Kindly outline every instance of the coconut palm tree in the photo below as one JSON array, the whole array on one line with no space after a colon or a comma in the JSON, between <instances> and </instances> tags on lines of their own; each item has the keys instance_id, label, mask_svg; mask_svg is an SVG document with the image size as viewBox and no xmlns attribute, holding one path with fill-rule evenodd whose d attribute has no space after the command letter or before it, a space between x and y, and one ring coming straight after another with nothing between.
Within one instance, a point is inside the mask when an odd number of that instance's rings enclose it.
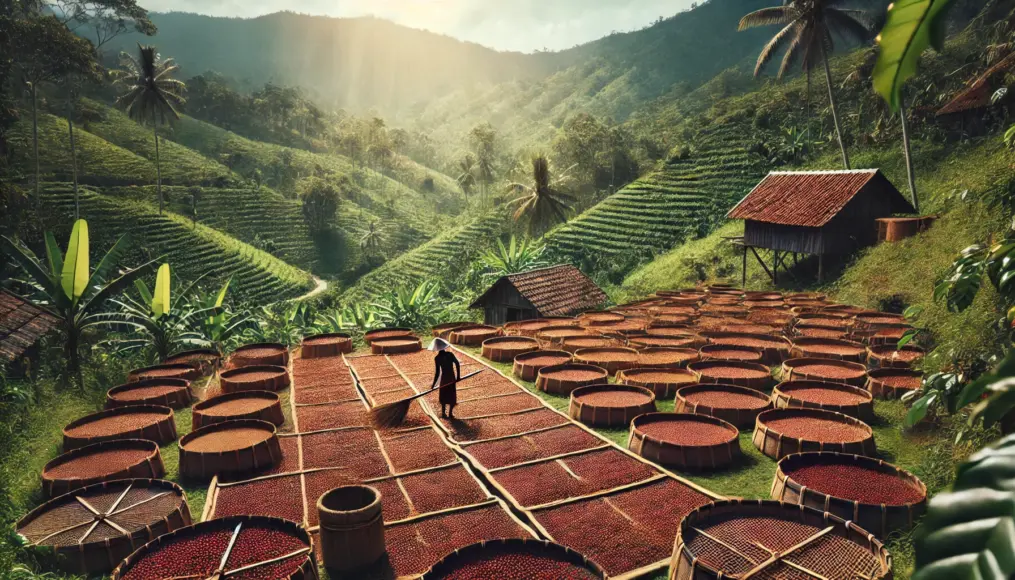
<instances>
[{"instance_id":1,"label":"coconut palm tree","mask_svg":"<svg viewBox=\"0 0 1015 580\"><path fill-rule=\"evenodd\" d=\"M130 117L143 125L152 122L155 145L157 176L157 191L160 215L164 205L161 187L161 176L158 131L159 125L179 118L176 107L186 102L182 95L186 87L183 82L170 77L180 68L170 59L163 60L153 45L144 46L138 43L139 54L137 59L126 53L121 53L121 65L124 69L113 71L114 82L126 87L126 92L117 98L117 103L124 108Z\"/></svg>"},{"instance_id":2,"label":"coconut palm tree","mask_svg":"<svg viewBox=\"0 0 1015 580\"><path fill-rule=\"evenodd\" d=\"M466 196L468 196L476 184L476 162L472 154L466 154L459 162L459 169L461 172L456 180Z\"/></svg>"},{"instance_id":3,"label":"coconut palm tree","mask_svg":"<svg viewBox=\"0 0 1015 580\"><path fill-rule=\"evenodd\" d=\"M540 155L532 158L533 176L533 183L529 185L517 183L509 184L509 192L522 194L508 203L519 204L513 216L516 221L528 215L530 229L544 229L556 222L565 222L575 197L561 190L561 184L567 179L566 174L556 179L552 178L548 160L545 156Z\"/></svg>"},{"instance_id":4,"label":"coconut palm tree","mask_svg":"<svg viewBox=\"0 0 1015 580\"><path fill-rule=\"evenodd\" d=\"M862 42L870 36L865 11L837 7L845 0L791 0L784 5L757 10L743 17L739 24L739 30L768 25L781 25L785 26L766 44L759 56L755 70L756 78L781 49L786 48L778 74L779 79L798 62L809 79L812 71L819 63L824 69L833 119L845 169L851 168L842 135L827 56L834 48L832 32L836 32L844 37Z\"/></svg>"},{"instance_id":5,"label":"coconut palm tree","mask_svg":"<svg viewBox=\"0 0 1015 580\"><path fill-rule=\"evenodd\" d=\"M365 250L369 253L376 251L380 246L383 241L384 235L383 226L379 226L376 222L371 222L360 238L359 242L361 249Z\"/></svg>"}]
</instances>

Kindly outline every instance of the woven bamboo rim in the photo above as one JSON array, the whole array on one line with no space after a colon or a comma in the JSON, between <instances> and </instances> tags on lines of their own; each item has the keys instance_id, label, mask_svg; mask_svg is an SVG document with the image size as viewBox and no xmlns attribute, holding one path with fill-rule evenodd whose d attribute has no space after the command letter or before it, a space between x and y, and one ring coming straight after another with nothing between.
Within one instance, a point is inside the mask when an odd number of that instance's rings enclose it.
<instances>
[{"instance_id":1,"label":"woven bamboo rim","mask_svg":"<svg viewBox=\"0 0 1015 580\"><path fill-rule=\"evenodd\" d=\"M694 372L699 383L716 383L736 385L762 390L768 390L774 384L769 367L758 363L735 361L701 361L688 365L688 370ZM758 376L726 378L707 374L717 368L730 368L752 373Z\"/></svg>"},{"instance_id":2,"label":"woven bamboo rim","mask_svg":"<svg viewBox=\"0 0 1015 580\"><path fill-rule=\"evenodd\" d=\"M786 381L777 385L773 391L772 398L775 408L811 408L837 412L868 422L876 419L873 407L873 398L867 390L843 383L805 380ZM820 389L848 394L856 397L860 400L854 404L844 404L824 403L803 399L795 396L793 392L800 389Z\"/></svg>"},{"instance_id":3,"label":"woven bamboo rim","mask_svg":"<svg viewBox=\"0 0 1015 580\"><path fill-rule=\"evenodd\" d=\"M823 358L860 363L864 362L867 355L866 348L860 343L844 340L801 337L793 340L792 358ZM848 353L833 353L821 348L822 346L835 347L852 350Z\"/></svg>"},{"instance_id":4,"label":"woven bamboo rim","mask_svg":"<svg viewBox=\"0 0 1015 580\"><path fill-rule=\"evenodd\" d=\"M498 327L483 325L472 325L474 326L461 327L452 331L449 336L449 340L453 345L472 346L479 346L486 340L495 337L500 336L501 331Z\"/></svg>"},{"instance_id":5,"label":"woven bamboo rim","mask_svg":"<svg viewBox=\"0 0 1015 580\"><path fill-rule=\"evenodd\" d=\"M815 380L829 382L837 382L859 387L865 386L867 379L867 366L858 363L820 358L794 358L783 362L781 373L783 381L796 380ZM807 369L816 365L837 367L849 372L851 376L843 377L828 376Z\"/></svg>"},{"instance_id":6,"label":"woven bamboo rim","mask_svg":"<svg viewBox=\"0 0 1015 580\"><path fill-rule=\"evenodd\" d=\"M780 336L764 334L745 333L734 331L710 331L699 333L711 344L730 346L747 346L760 349L763 354L763 363L771 365L780 363L790 357L792 345L789 340ZM758 345L739 344L738 342L753 341L763 343Z\"/></svg>"},{"instance_id":7,"label":"woven bamboo rim","mask_svg":"<svg viewBox=\"0 0 1015 580\"><path fill-rule=\"evenodd\" d=\"M914 327L907 325L886 326L873 331L874 333L868 337L868 344L871 346L897 345L898 341L903 337L905 333L914 330Z\"/></svg>"},{"instance_id":8,"label":"woven bamboo rim","mask_svg":"<svg viewBox=\"0 0 1015 580\"><path fill-rule=\"evenodd\" d=\"M588 330L575 326L569 326L565 327L552 327L544 329L536 333L537 340L545 347L559 348L564 340L569 338L586 337L596 337L600 336Z\"/></svg>"},{"instance_id":9,"label":"woven bamboo rim","mask_svg":"<svg viewBox=\"0 0 1015 580\"><path fill-rule=\"evenodd\" d=\"M285 367L269 365L251 365L228 370L220 374L220 385L223 391L227 393L246 391L279 391L288 387L291 381L288 371ZM272 376L256 381L242 381L238 379L244 375L254 373L272 373Z\"/></svg>"},{"instance_id":10,"label":"woven bamboo rim","mask_svg":"<svg viewBox=\"0 0 1015 580\"><path fill-rule=\"evenodd\" d=\"M90 512L89 519L71 523L40 538L28 538L31 545L52 548L57 556L56 561L60 568L72 574L107 574L121 561L146 543L166 533L191 524L191 514L183 489L173 482L156 479L123 479L95 484L61 495L42 504L21 518L15 525L16 531L24 536L24 530L29 524L48 512L70 503L78 503ZM175 495L176 505L158 520L140 522L118 516L165 495ZM94 508L87 498L104 492L120 494L116 502L104 507L104 512ZM129 503L124 501L129 490L143 488L154 490L153 496L138 502ZM97 540L88 541L100 521L120 533ZM79 537L78 542L71 544L57 544L47 541L73 531Z\"/></svg>"},{"instance_id":11,"label":"woven bamboo rim","mask_svg":"<svg viewBox=\"0 0 1015 580\"><path fill-rule=\"evenodd\" d=\"M580 349L575 352L574 359L576 363L596 366L605 369L611 376L621 371L638 366L638 351L634 349L621 347L607 347L603 348L596 348ZM618 358L623 357L622 361L612 358L613 354ZM610 357L604 361L603 356Z\"/></svg>"},{"instance_id":12,"label":"woven bamboo rim","mask_svg":"<svg viewBox=\"0 0 1015 580\"><path fill-rule=\"evenodd\" d=\"M868 363L883 368L894 368L907 369L921 360L925 353L924 349L916 346L906 345L901 348L891 345L885 345L881 346L873 346L868 348ZM896 358L898 352L914 353L919 355L911 361Z\"/></svg>"},{"instance_id":13,"label":"woven bamboo rim","mask_svg":"<svg viewBox=\"0 0 1015 580\"><path fill-rule=\"evenodd\" d=\"M158 444L152 441L137 439L122 439L102 442L78 448L60 455L47 463L42 470L42 485L44 496L49 497L61 495L80 488L106 481L135 478L145 478L158 479L165 476L165 468L159 450ZM126 449L146 451L147 455L136 463L122 467L114 471L90 477L72 478L53 477L50 473L53 468L78 458L87 457L96 453Z\"/></svg>"},{"instance_id":14,"label":"woven bamboo rim","mask_svg":"<svg viewBox=\"0 0 1015 580\"><path fill-rule=\"evenodd\" d=\"M265 421L249 419L241 419L214 423L195 430L181 438L179 442L179 471L181 477L189 479L208 479L215 475L227 473L241 473L254 471L276 465L281 459L282 453L275 425ZM252 442L242 447L228 450L194 451L187 448L195 439L214 433L236 429L255 429L267 433L267 437Z\"/></svg>"},{"instance_id":15,"label":"woven bamboo rim","mask_svg":"<svg viewBox=\"0 0 1015 580\"><path fill-rule=\"evenodd\" d=\"M219 366L221 362L221 354L215 350L211 349L194 349L176 353L167 358L164 362L166 364L189 364L197 369L205 376L212 374Z\"/></svg>"},{"instance_id":16,"label":"woven bamboo rim","mask_svg":"<svg viewBox=\"0 0 1015 580\"><path fill-rule=\"evenodd\" d=\"M649 335L631 337L628 342L631 348L641 349L658 347L673 348L692 348L697 349L706 344L705 340L699 336L689 334L685 337Z\"/></svg>"},{"instance_id":17,"label":"woven bamboo rim","mask_svg":"<svg viewBox=\"0 0 1015 580\"><path fill-rule=\"evenodd\" d=\"M765 394L752 388L729 384L695 383L678 388L675 395L676 403L675 408L676 412L701 414L715 417L733 425L738 429L754 428L757 416L762 412L773 407L769 397ZM703 392L730 393L754 398L761 404L756 407L721 407L690 401L689 396Z\"/></svg>"},{"instance_id":18,"label":"woven bamboo rim","mask_svg":"<svg viewBox=\"0 0 1015 580\"><path fill-rule=\"evenodd\" d=\"M608 348L622 345L622 343L616 339L604 336L580 336L576 337L565 338L560 341L560 349L572 354L579 350L591 348Z\"/></svg>"},{"instance_id":19,"label":"woven bamboo rim","mask_svg":"<svg viewBox=\"0 0 1015 580\"><path fill-rule=\"evenodd\" d=\"M469 326L476 324L475 322L467 321L460 321L456 322L452 322L439 324L432 327L431 332L433 338L441 337L443 338L448 332L460 327ZM505 332L507 329L507 325L505 325Z\"/></svg>"},{"instance_id":20,"label":"woven bamboo rim","mask_svg":"<svg viewBox=\"0 0 1015 580\"><path fill-rule=\"evenodd\" d=\"M881 312L863 312L855 315L856 324L862 328L877 330L887 326L907 325L906 318L900 314L893 314Z\"/></svg>"},{"instance_id":21,"label":"woven bamboo rim","mask_svg":"<svg viewBox=\"0 0 1015 580\"><path fill-rule=\"evenodd\" d=\"M655 394L657 399L664 398L670 398L681 387L698 381L693 373L685 369L651 368L642 367L623 371L617 375L617 382L646 388L652 390ZM660 374L670 375L673 379L661 381L657 379Z\"/></svg>"},{"instance_id":22,"label":"woven bamboo rim","mask_svg":"<svg viewBox=\"0 0 1015 580\"><path fill-rule=\"evenodd\" d=\"M890 580L892 576L892 557L881 542L851 521L846 521L832 514L802 506L770 500L732 499L708 503L693 510L680 522L670 563L669 580L693 580L761 577L764 571L782 566L793 568L802 576L826 580L845 580L845 577L828 577L813 571L805 571L797 564L788 564L784 558L805 547L826 534L833 534L854 543L872 555L878 568L877 573L869 580ZM722 542L718 541L752 565L753 570L735 575L726 570L718 570L703 561L698 555L691 552L687 540L703 533L702 529L710 519L714 518L718 521L733 519L738 516L755 517L761 516L812 525L820 530L808 539L761 562L756 562Z\"/></svg>"},{"instance_id":23,"label":"woven bamboo rim","mask_svg":"<svg viewBox=\"0 0 1015 580\"><path fill-rule=\"evenodd\" d=\"M408 328L394 327L371 330L364 334L364 341L369 344L376 340L388 338L411 337L415 337L415 334L413 330Z\"/></svg>"},{"instance_id":24,"label":"woven bamboo rim","mask_svg":"<svg viewBox=\"0 0 1015 580\"><path fill-rule=\"evenodd\" d=\"M105 406L107 409L135 405L157 405L169 407L175 409L179 409L189 406L193 399L193 394L190 388L190 381L182 379L149 379L116 386L107 391ZM162 394L134 400L121 398L124 393L136 390L160 386L173 387L173 391Z\"/></svg>"},{"instance_id":25,"label":"woven bamboo rim","mask_svg":"<svg viewBox=\"0 0 1015 580\"><path fill-rule=\"evenodd\" d=\"M686 324L680 323L664 323L654 322L645 331L646 336L668 337L688 339L686 338L696 339L704 344L705 340L694 332L694 330Z\"/></svg>"},{"instance_id":26,"label":"woven bamboo rim","mask_svg":"<svg viewBox=\"0 0 1015 580\"><path fill-rule=\"evenodd\" d=\"M699 349L700 359L704 361L716 360L721 361L739 361L760 363L764 355L760 349L730 345L709 344L704 346Z\"/></svg>"},{"instance_id":27,"label":"woven bamboo rim","mask_svg":"<svg viewBox=\"0 0 1015 580\"><path fill-rule=\"evenodd\" d=\"M889 377L897 377L901 376L905 377L916 378L922 382L923 373L910 369L892 368L874 369L868 373L868 379L866 387L875 398L887 400L899 399L906 393L919 388L919 386L912 389L904 387L892 386L884 380Z\"/></svg>"},{"instance_id":28,"label":"woven bamboo rim","mask_svg":"<svg viewBox=\"0 0 1015 580\"><path fill-rule=\"evenodd\" d=\"M174 364L163 364L150 366L132 370L128 375L128 383L137 382L148 379L173 378L191 381L201 378L201 372L191 364L176 363ZM149 374L161 371L168 371L165 375L159 374Z\"/></svg>"},{"instance_id":29,"label":"woven bamboo rim","mask_svg":"<svg viewBox=\"0 0 1015 580\"><path fill-rule=\"evenodd\" d=\"M625 315L618 312L602 311L589 311L578 316L578 321L581 326L596 326L605 324L609 324L617 322L622 322L626 319Z\"/></svg>"},{"instance_id":30,"label":"woven bamboo rim","mask_svg":"<svg viewBox=\"0 0 1015 580\"><path fill-rule=\"evenodd\" d=\"M853 417L837 412L806 408L783 408L767 410L758 415L752 440L756 448L764 454L777 460L787 455L803 452L818 451L830 451L868 455L873 455L876 451L873 430L865 423ZM865 435L862 439L851 441L825 441L792 437L783 434L766 425L768 421L789 418L812 418L833 421L853 426L864 431Z\"/></svg>"},{"instance_id":31,"label":"woven bamboo rim","mask_svg":"<svg viewBox=\"0 0 1015 580\"><path fill-rule=\"evenodd\" d=\"M283 366L287 366L289 361L289 353L287 347L279 343L257 343L240 346L231 353L229 361L232 367L270 365ZM273 351L269 354L256 355L251 352L259 349L264 349Z\"/></svg>"},{"instance_id":32,"label":"woven bamboo rim","mask_svg":"<svg viewBox=\"0 0 1015 580\"><path fill-rule=\"evenodd\" d=\"M238 524L266 526L291 534L306 544L306 548L290 554L285 554L258 564L265 564L291 558L301 558L302 562L295 572L281 580L314 580L318 579L317 566L314 554L312 535L299 524L280 518L264 516L246 516L229 516L210 520L178 529L158 537L127 557L112 573L112 580L120 580L142 559L165 544L170 545L176 540L201 533L223 530L234 531ZM225 579L242 569L221 571L211 577Z\"/></svg>"},{"instance_id":33,"label":"woven bamboo rim","mask_svg":"<svg viewBox=\"0 0 1015 580\"><path fill-rule=\"evenodd\" d=\"M854 317L859 314L870 313L868 309L852 305L835 303L825 301L821 308L823 312L830 312L841 313L850 317Z\"/></svg>"},{"instance_id":34,"label":"woven bamboo rim","mask_svg":"<svg viewBox=\"0 0 1015 580\"><path fill-rule=\"evenodd\" d=\"M239 391L241 392L228 393L211 398L194 405L192 416L193 428L196 429L219 422L243 419L255 419L268 422L280 427L285 421L285 419L279 396L272 392L266 391ZM258 400L266 403L263 407L242 413L225 415L212 413L208 411L223 403L242 400Z\"/></svg>"},{"instance_id":35,"label":"woven bamboo rim","mask_svg":"<svg viewBox=\"0 0 1015 580\"><path fill-rule=\"evenodd\" d=\"M812 300L817 301L823 301L827 299L827 295L819 292L792 292L784 295L784 299Z\"/></svg>"},{"instance_id":36,"label":"woven bamboo rim","mask_svg":"<svg viewBox=\"0 0 1015 580\"><path fill-rule=\"evenodd\" d=\"M540 555L545 554L583 568L595 578L605 580L607 576L603 569L583 555L570 549L547 540L531 539L511 539L486 540L457 549L440 560L421 576L421 580L439 580L460 569L462 561L467 562L478 555L484 555L491 552L500 552L514 554L529 554Z\"/></svg>"},{"instance_id":37,"label":"woven bamboo rim","mask_svg":"<svg viewBox=\"0 0 1015 580\"><path fill-rule=\"evenodd\" d=\"M151 405L132 405L113 408L90 414L69 423L63 430L63 449L68 451L104 441L127 439L144 439L152 441L160 445L164 445L176 440L177 436L174 413L170 407ZM77 428L96 421L108 418L141 413L158 415L158 418L144 425L129 428L122 431L112 432L101 435L76 435L72 432Z\"/></svg>"},{"instance_id":38,"label":"woven bamboo rim","mask_svg":"<svg viewBox=\"0 0 1015 580\"><path fill-rule=\"evenodd\" d=\"M371 353L375 355L394 354L402 354L418 352L422 350L422 344L421 340L415 337L394 337L390 338L376 339L370 343Z\"/></svg>"},{"instance_id":39,"label":"woven bamboo rim","mask_svg":"<svg viewBox=\"0 0 1015 580\"><path fill-rule=\"evenodd\" d=\"M685 368L689 364L700 360L699 352L694 349L686 348L664 347L651 347L638 350L639 355L636 368L641 368L674 369ZM650 357L656 354L661 358L666 358L666 361L650 362Z\"/></svg>"},{"instance_id":40,"label":"woven bamboo rim","mask_svg":"<svg viewBox=\"0 0 1015 580\"><path fill-rule=\"evenodd\" d=\"M608 371L597 366L575 363L567 363L567 364L544 367L537 372L536 387L543 392L565 395L569 395L576 388L592 384L606 382L610 375ZM597 374L594 378L583 380L574 380L557 378L552 375L567 371L589 371Z\"/></svg>"},{"instance_id":41,"label":"woven bamboo rim","mask_svg":"<svg viewBox=\"0 0 1015 580\"><path fill-rule=\"evenodd\" d=\"M794 325L806 324L815 327L834 329L849 329L855 326L855 320L851 314L844 312L839 312L823 309L816 312L807 312L796 315Z\"/></svg>"},{"instance_id":42,"label":"woven bamboo rim","mask_svg":"<svg viewBox=\"0 0 1015 580\"><path fill-rule=\"evenodd\" d=\"M548 365L535 365L528 362L538 357L553 356L558 356L563 360L559 364L566 364L572 361L572 357L571 353L565 351L551 350L538 350L527 353L518 355L514 358L513 365L513 374L522 380L529 381L535 381L537 377L539 370L547 366L555 366L554 364Z\"/></svg>"},{"instance_id":43,"label":"woven bamboo rim","mask_svg":"<svg viewBox=\"0 0 1015 580\"><path fill-rule=\"evenodd\" d=\"M539 350L539 343L535 338L512 336L503 336L488 339L482 342L482 353L485 358L495 362L506 362L513 361L516 356L530 352Z\"/></svg>"},{"instance_id":44,"label":"woven bamboo rim","mask_svg":"<svg viewBox=\"0 0 1015 580\"><path fill-rule=\"evenodd\" d=\"M627 426L636 416L656 411L655 395L652 390L638 386L622 384L596 384L578 388L572 391L570 396L569 413L570 417L587 425L605 427ZM614 406L598 405L582 400L585 395L604 392L632 393L644 396L646 400L637 404L624 406Z\"/></svg>"},{"instance_id":45,"label":"woven bamboo rim","mask_svg":"<svg viewBox=\"0 0 1015 580\"><path fill-rule=\"evenodd\" d=\"M756 310L749 313L746 320L750 322L764 322L778 325L784 327L792 323L795 318L792 313L784 310L773 310L765 309L763 310Z\"/></svg>"},{"instance_id":46,"label":"woven bamboo rim","mask_svg":"<svg viewBox=\"0 0 1015 580\"><path fill-rule=\"evenodd\" d=\"M882 460L861 455L830 452L812 452L786 456L778 462L771 493L773 499L801 505L831 513L851 522L883 539L894 531L911 529L916 521L927 509L927 488L921 480L911 473ZM918 502L901 504L867 503L829 495L816 488L804 486L788 475L797 468L816 464L834 465L841 464L856 464L864 468L894 475L906 485L915 487L923 498Z\"/></svg>"},{"instance_id":47,"label":"woven bamboo rim","mask_svg":"<svg viewBox=\"0 0 1015 580\"><path fill-rule=\"evenodd\" d=\"M353 343L350 335L343 333L327 333L307 336L303 338L301 345L301 358L308 359L336 356L342 354L351 353L353 350Z\"/></svg>"},{"instance_id":48,"label":"woven bamboo rim","mask_svg":"<svg viewBox=\"0 0 1015 580\"><path fill-rule=\"evenodd\" d=\"M818 338L840 340L849 340L853 334L845 331L818 327L812 327L809 325L798 325L793 328L793 335L797 337ZM853 341L862 344L862 341Z\"/></svg>"},{"instance_id":49,"label":"woven bamboo rim","mask_svg":"<svg viewBox=\"0 0 1015 580\"><path fill-rule=\"evenodd\" d=\"M691 413L647 413L637 417L632 421L628 445L630 450L647 459L659 463L689 470L716 470L730 465L738 460L742 455L740 446L738 429L730 423L711 416ZM696 445L655 438L649 435L642 430L646 424L657 422L673 422L686 424L686 430L695 430L695 424L703 423L719 426L729 431L729 436L725 441L708 445Z\"/></svg>"}]
</instances>

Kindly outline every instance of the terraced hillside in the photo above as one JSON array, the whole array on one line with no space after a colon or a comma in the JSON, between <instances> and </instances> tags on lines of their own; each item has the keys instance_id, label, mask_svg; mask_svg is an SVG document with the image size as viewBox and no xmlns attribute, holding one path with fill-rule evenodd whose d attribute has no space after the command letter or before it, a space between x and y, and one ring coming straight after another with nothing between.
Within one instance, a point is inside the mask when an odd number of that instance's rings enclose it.
<instances>
[{"instance_id":1,"label":"terraced hillside","mask_svg":"<svg viewBox=\"0 0 1015 580\"><path fill-rule=\"evenodd\" d=\"M235 295L256 303L268 303L305 294L314 285L310 274L249 245L201 224L192 226L189 220L169 212L160 216L151 205L102 194L92 189L82 187L80 195L81 216L89 221L91 235L96 247L108 247L124 232L130 232L131 244L126 263L136 263L162 256L187 280L207 273L209 283L221 281L230 276L234 279L232 290ZM71 221L74 200L72 187L65 183L46 183L43 200L49 227L63 236Z\"/></svg>"},{"instance_id":2,"label":"terraced hillside","mask_svg":"<svg viewBox=\"0 0 1015 580\"><path fill-rule=\"evenodd\" d=\"M766 171L764 160L736 144L741 143L730 134L732 127L715 127L704 131L695 142L696 151L683 158L672 157L662 169L638 180L548 234L546 242L555 253L577 256L604 254L652 255L668 250L689 237L707 233L715 217L720 216L753 187Z\"/></svg>"}]
</instances>

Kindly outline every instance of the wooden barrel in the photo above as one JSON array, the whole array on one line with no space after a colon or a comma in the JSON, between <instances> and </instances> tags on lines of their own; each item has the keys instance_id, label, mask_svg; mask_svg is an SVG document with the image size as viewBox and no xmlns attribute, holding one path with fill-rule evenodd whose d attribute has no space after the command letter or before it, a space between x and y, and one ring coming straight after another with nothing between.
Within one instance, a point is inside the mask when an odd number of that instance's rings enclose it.
<instances>
[{"instance_id":1,"label":"wooden barrel","mask_svg":"<svg viewBox=\"0 0 1015 580\"><path fill-rule=\"evenodd\" d=\"M731 424L711 416L687 413L647 413L635 418L631 424L628 448L642 457L662 464L690 470L713 470L730 465L741 456L738 429Z\"/></svg>"},{"instance_id":2,"label":"wooden barrel","mask_svg":"<svg viewBox=\"0 0 1015 580\"><path fill-rule=\"evenodd\" d=\"M246 391L277 391L287 388L290 383L290 377L286 367L267 365L253 365L232 369L220 374L220 384L223 391L227 393Z\"/></svg>"},{"instance_id":3,"label":"wooden barrel","mask_svg":"<svg viewBox=\"0 0 1015 580\"><path fill-rule=\"evenodd\" d=\"M199 370L203 376L209 376L218 368L221 362L221 355L216 350L208 349L195 349L176 353L167 358L163 363L170 364L188 364L193 366Z\"/></svg>"},{"instance_id":4,"label":"wooden barrel","mask_svg":"<svg viewBox=\"0 0 1015 580\"><path fill-rule=\"evenodd\" d=\"M51 497L93 484L127 478L162 478L165 474L165 469L158 446L154 441L133 439L105 441L79 448L65 453L48 462L42 470L42 487L45 497Z\"/></svg>"},{"instance_id":5,"label":"wooden barrel","mask_svg":"<svg viewBox=\"0 0 1015 580\"><path fill-rule=\"evenodd\" d=\"M281 461L282 453L275 426L265 421L244 419L216 423L197 429L181 438L179 444L179 471L182 478L206 480L217 474L248 472L276 465Z\"/></svg>"},{"instance_id":6,"label":"wooden barrel","mask_svg":"<svg viewBox=\"0 0 1015 580\"><path fill-rule=\"evenodd\" d=\"M239 391L241 392L228 393L205 400L193 406L192 421L194 430L211 424L229 420L250 419L255 419L269 422L277 426L281 426L285 420L279 396L269 391Z\"/></svg>"},{"instance_id":7,"label":"wooden barrel","mask_svg":"<svg viewBox=\"0 0 1015 580\"><path fill-rule=\"evenodd\" d=\"M170 407L151 405L134 405L114 408L87 415L69 423L63 430L63 450L68 451L96 443L120 439L143 439L153 441L161 446L176 440L177 436L174 413Z\"/></svg>"},{"instance_id":8,"label":"wooden barrel","mask_svg":"<svg viewBox=\"0 0 1015 580\"><path fill-rule=\"evenodd\" d=\"M113 387L107 391L105 406L108 409L133 405L157 405L169 407L173 409L179 409L189 406L194 398L190 386L190 381L183 379L148 379Z\"/></svg>"},{"instance_id":9,"label":"wooden barrel","mask_svg":"<svg viewBox=\"0 0 1015 580\"><path fill-rule=\"evenodd\" d=\"M352 485L335 488L325 493L318 499L316 506L319 515L321 551L324 565L329 571L346 572L361 569L378 561L385 554L385 543L381 493L376 488L364 485Z\"/></svg>"},{"instance_id":10,"label":"wooden barrel","mask_svg":"<svg viewBox=\"0 0 1015 580\"><path fill-rule=\"evenodd\" d=\"M621 384L598 384L578 388L571 392L569 411L570 417L587 425L602 427L627 426L638 415L656 411L654 391L643 387Z\"/></svg>"},{"instance_id":11,"label":"wooden barrel","mask_svg":"<svg viewBox=\"0 0 1015 580\"><path fill-rule=\"evenodd\" d=\"M350 335L343 333L329 333L309 336L305 337L301 344L301 357L305 359L321 358L325 357L336 356L345 353L351 353L353 350L353 343Z\"/></svg>"},{"instance_id":12,"label":"wooden barrel","mask_svg":"<svg viewBox=\"0 0 1015 580\"><path fill-rule=\"evenodd\" d=\"M201 377L201 372L191 364L178 363L174 364L163 364L131 370L128 375L128 383L137 382L148 379L171 378L192 381Z\"/></svg>"},{"instance_id":13,"label":"wooden barrel","mask_svg":"<svg viewBox=\"0 0 1015 580\"><path fill-rule=\"evenodd\" d=\"M286 367L289 361L289 351L284 345L277 343L257 343L242 346L233 351L230 357L230 363L233 367L237 367L259 365L272 365Z\"/></svg>"}]
</instances>

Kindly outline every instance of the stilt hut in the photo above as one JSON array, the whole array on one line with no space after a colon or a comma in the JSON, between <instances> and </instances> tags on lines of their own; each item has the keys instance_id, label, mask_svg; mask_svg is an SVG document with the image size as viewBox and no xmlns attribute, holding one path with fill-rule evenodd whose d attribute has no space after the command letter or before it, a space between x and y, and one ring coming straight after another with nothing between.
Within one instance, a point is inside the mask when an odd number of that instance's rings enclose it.
<instances>
[{"instance_id":1,"label":"stilt hut","mask_svg":"<svg viewBox=\"0 0 1015 580\"><path fill-rule=\"evenodd\" d=\"M982 74L974 79L948 102L936 112L936 116L956 128L962 134L980 135L987 131L991 122L991 110L996 113L994 121L998 121L1006 117L1006 111L1014 100L1010 94L1001 95L1001 99L994 99L998 89L1005 87L1005 77L1015 70L1015 53L1012 53L990 67Z\"/></svg>"},{"instance_id":2,"label":"stilt hut","mask_svg":"<svg viewBox=\"0 0 1015 580\"><path fill-rule=\"evenodd\" d=\"M772 279L777 282L779 267L787 268L787 256L818 255L819 279L823 276L824 256L849 254L862 247L874 244L877 239L877 219L897 214L914 212L912 205L878 169L829 171L772 172L728 213L728 218L745 220L744 237L733 241L743 248L743 276L745 282L748 252L755 256ZM759 249L771 251L771 270L762 258Z\"/></svg>"},{"instance_id":3,"label":"stilt hut","mask_svg":"<svg viewBox=\"0 0 1015 580\"><path fill-rule=\"evenodd\" d=\"M539 318L572 316L596 308L606 302L607 296L591 279L572 265L557 265L550 267L501 277L469 307L474 309L483 308L485 324L499 325L509 322Z\"/></svg>"}]
</instances>

